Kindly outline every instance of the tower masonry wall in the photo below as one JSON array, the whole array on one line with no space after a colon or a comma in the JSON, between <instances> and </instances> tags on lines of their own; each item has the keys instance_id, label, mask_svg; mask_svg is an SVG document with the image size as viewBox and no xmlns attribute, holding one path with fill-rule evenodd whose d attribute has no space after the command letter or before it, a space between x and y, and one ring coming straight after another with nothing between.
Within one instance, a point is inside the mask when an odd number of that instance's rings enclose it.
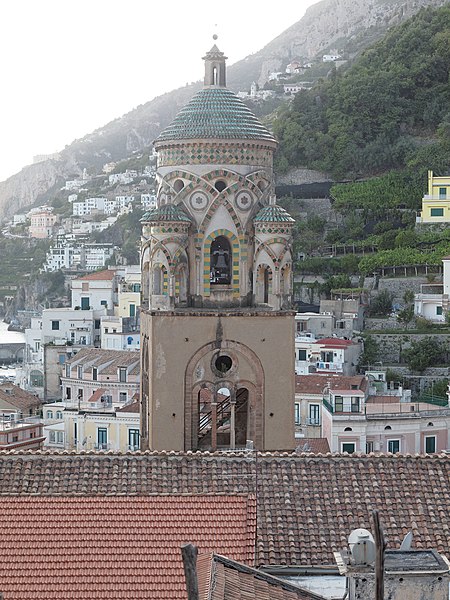
<instances>
[{"instance_id":1,"label":"tower masonry wall","mask_svg":"<svg viewBox=\"0 0 450 600\"><path fill-rule=\"evenodd\" d=\"M250 390L250 402L254 416L247 435L260 450L288 450L294 448L294 377L289 375L294 373L294 313L289 311L214 311L185 309L171 312L143 311L141 315L141 330L144 370L142 397L149 399L143 402L143 418L148 420L148 447L157 450L184 450L195 449L196 416L199 389L206 386L216 390L227 383ZM235 363L229 373L222 375L213 369L214 358L222 351L232 356Z\"/></svg>"}]
</instances>

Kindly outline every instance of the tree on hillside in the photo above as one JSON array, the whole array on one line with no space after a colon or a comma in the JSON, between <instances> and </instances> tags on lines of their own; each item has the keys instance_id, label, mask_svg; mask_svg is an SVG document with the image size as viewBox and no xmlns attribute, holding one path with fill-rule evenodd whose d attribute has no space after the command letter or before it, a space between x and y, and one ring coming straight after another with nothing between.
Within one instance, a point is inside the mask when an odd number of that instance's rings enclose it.
<instances>
[{"instance_id":1,"label":"tree on hillside","mask_svg":"<svg viewBox=\"0 0 450 600\"><path fill-rule=\"evenodd\" d=\"M385 289L377 294L371 301L369 311L370 316L387 316L391 313L392 309L393 293Z\"/></svg>"},{"instance_id":2,"label":"tree on hillside","mask_svg":"<svg viewBox=\"0 0 450 600\"><path fill-rule=\"evenodd\" d=\"M415 371L421 373L429 367L441 364L446 361L446 353L442 344L431 336L429 336L420 341L412 342L411 347L403 351L403 355L411 371Z\"/></svg>"}]
</instances>

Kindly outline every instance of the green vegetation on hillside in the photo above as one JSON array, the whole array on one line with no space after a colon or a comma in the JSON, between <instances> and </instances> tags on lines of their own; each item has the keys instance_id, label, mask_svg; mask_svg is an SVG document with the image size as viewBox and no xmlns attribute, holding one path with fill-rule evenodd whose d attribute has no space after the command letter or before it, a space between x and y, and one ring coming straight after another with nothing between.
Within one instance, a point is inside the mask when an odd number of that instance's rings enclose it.
<instances>
[{"instance_id":1,"label":"green vegetation on hillside","mask_svg":"<svg viewBox=\"0 0 450 600\"><path fill-rule=\"evenodd\" d=\"M291 166L303 165L328 171L337 178L348 177L352 178L379 173L392 168L414 167L414 161L433 167L429 159L439 153L448 165L450 154L450 87L449 78L450 56L450 5L437 9L425 9L402 25L392 30L378 43L364 52L351 68L335 71L329 79L321 82L311 90L299 92L289 106L281 109L274 123L274 130L281 143L277 161L278 170L285 170Z\"/></svg>"}]
</instances>

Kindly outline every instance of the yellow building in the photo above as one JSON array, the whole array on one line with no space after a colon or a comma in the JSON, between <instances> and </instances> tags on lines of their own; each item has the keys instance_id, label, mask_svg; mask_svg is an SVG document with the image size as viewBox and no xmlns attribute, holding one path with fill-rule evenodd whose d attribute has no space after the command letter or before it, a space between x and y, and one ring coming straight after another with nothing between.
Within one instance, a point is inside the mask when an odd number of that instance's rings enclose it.
<instances>
[{"instance_id":1,"label":"yellow building","mask_svg":"<svg viewBox=\"0 0 450 600\"><path fill-rule=\"evenodd\" d=\"M115 310L115 315L120 317L129 318L137 318L137 310L140 306L141 278L140 265L132 265L125 267L125 271L119 282L118 305Z\"/></svg>"},{"instance_id":2,"label":"yellow building","mask_svg":"<svg viewBox=\"0 0 450 600\"><path fill-rule=\"evenodd\" d=\"M110 407L92 409L86 408L79 410L65 410L64 415L66 439L65 444L66 449L79 451L104 450L111 450L125 452L139 450L140 438L140 409L139 402L137 401L122 407Z\"/></svg>"},{"instance_id":3,"label":"yellow building","mask_svg":"<svg viewBox=\"0 0 450 600\"><path fill-rule=\"evenodd\" d=\"M422 198L422 210L417 219L417 223L446 223L450 222L450 174L445 176L438 177L433 175L433 171L428 170L428 193Z\"/></svg>"}]
</instances>

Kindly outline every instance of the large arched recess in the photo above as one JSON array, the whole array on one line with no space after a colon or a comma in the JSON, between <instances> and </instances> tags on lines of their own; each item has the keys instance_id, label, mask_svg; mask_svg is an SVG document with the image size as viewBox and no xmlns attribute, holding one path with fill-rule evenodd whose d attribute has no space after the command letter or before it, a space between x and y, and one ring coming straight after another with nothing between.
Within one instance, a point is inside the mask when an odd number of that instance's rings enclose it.
<instances>
[{"instance_id":1,"label":"large arched recess","mask_svg":"<svg viewBox=\"0 0 450 600\"><path fill-rule=\"evenodd\" d=\"M252 440L255 448L260 450L264 449L264 373L262 365L256 353L247 346L234 340L223 340L218 348L216 341L209 342L198 349L188 362L185 373L184 404L184 445L186 450L197 450L198 398L198 392L203 387L210 387L213 379L215 386L220 386L222 380L220 376L215 377L212 371L208 367L219 350L234 356L238 369L231 375L226 378L229 382L232 378L235 391L244 388L248 390L248 424L247 439ZM251 371L251 377L243 379L239 375L239 365L240 361L242 366L246 362ZM202 376L198 377L195 372L200 362L203 363Z\"/></svg>"}]
</instances>

